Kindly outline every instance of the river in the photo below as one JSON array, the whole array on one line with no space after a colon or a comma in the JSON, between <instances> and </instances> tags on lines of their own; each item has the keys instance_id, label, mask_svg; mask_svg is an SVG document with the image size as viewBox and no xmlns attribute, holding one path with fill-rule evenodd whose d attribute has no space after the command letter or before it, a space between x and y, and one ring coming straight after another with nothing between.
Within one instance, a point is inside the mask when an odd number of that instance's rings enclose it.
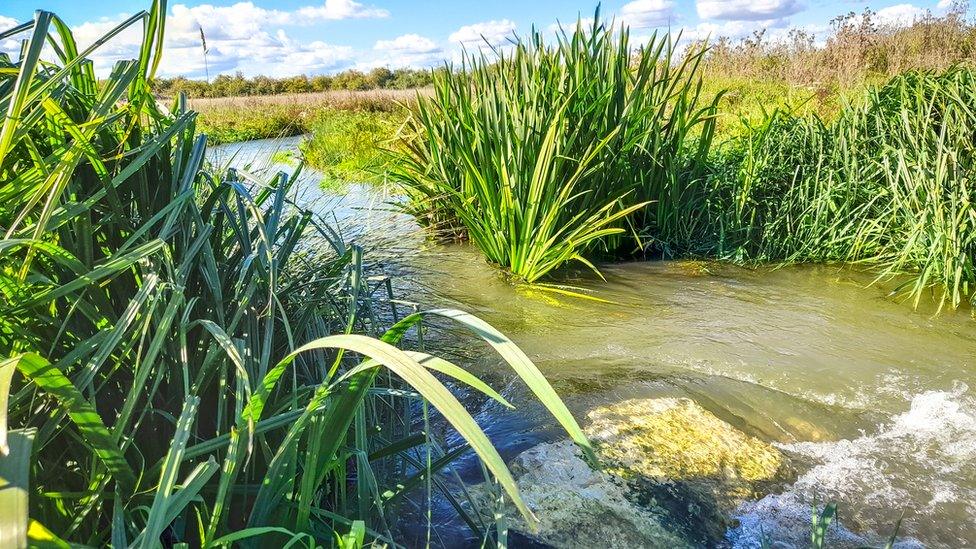
<instances>
[{"instance_id":1,"label":"river","mask_svg":"<svg viewBox=\"0 0 976 549\"><path fill-rule=\"evenodd\" d=\"M469 245L431 245L408 219L389 208L395 196L377 186L351 185L340 194L318 190L317 175L309 170L303 180L303 200L338 221L352 239L369 237L379 261L399 275L394 287L425 305L449 305L477 314L506 333L533 358L579 419L595 407L627 399L672 396L687 397L738 429L771 443L803 461L793 483L740 508L726 542L734 547L757 547L767 520L787 513L808 515L814 501L837 500L841 505L841 521L859 531L889 532L904 511L900 535L930 547L965 547L976 541L976 394L976 322L969 311L935 312L893 299L866 274L836 265L749 269L713 262L669 261L601 265L606 282L582 271L569 271L561 282L586 289L603 302L522 289L510 284ZM559 436L550 419L497 369L497 364L471 349L466 364L505 389L500 391L518 407L514 413L485 403L476 417L506 458ZM219 146L212 157L265 165L274 150L295 148L299 138Z\"/></svg>"}]
</instances>

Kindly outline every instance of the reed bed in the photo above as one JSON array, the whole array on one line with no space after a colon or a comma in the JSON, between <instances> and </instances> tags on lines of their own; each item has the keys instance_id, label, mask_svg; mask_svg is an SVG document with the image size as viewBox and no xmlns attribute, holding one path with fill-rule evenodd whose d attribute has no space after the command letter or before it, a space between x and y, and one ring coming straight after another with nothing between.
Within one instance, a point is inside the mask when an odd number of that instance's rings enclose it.
<instances>
[{"instance_id":1,"label":"reed bed","mask_svg":"<svg viewBox=\"0 0 976 549\"><path fill-rule=\"evenodd\" d=\"M591 258L616 251L624 243L619 237L637 222L679 234L691 230L670 204L679 194L695 192L698 164L707 154L713 128L714 102L703 101L697 68L704 52L698 51L677 59L671 36L656 36L644 47L632 50L628 31L600 21L599 11L592 24L560 32L551 46L538 31L505 51L470 56L457 69L435 73L432 96L419 98L407 123L393 173L410 197L407 208L423 222L453 235L470 238L491 262L504 267L517 279L533 283L570 260L592 267Z\"/></svg>"},{"instance_id":2,"label":"reed bed","mask_svg":"<svg viewBox=\"0 0 976 549\"><path fill-rule=\"evenodd\" d=\"M883 86L873 87L847 102L834 120L828 122L815 115L797 116L782 110L773 111L720 154L709 204L701 209L714 223L715 255L751 261L832 261L863 262L878 270L880 278L907 278L897 289L905 292L916 302L931 290L939 303L955 306L976 299L976 190L973 185L976 121L976 72L959 66L944 72L911 72L896 77Z\"/></svg>"},{"instance_id":3,"label":"reed bed","mask_svg":"<svg viewBox=\"0 0 976 549\"><path fill-rule=\"evenodd\" d=\"M479 319L458 311L398 311L389 281L364 277L362 251L339 240L335 230L289 200L295 176L258 177L241 171L209 169L205 163L206 137L195 130L196 115L181 98L167 110L149 92L163 42L165 1L155 0L150 11L134 15L82 52L66 24L51 12L37 11L34 20L0 35L25 37L21 58L0 58L0 106L8 113L0 129L0 346L0 506L0 546L174 546L285 545L357 547L374 542L396 544L395 515L412 489L442 490L439 473L457 456L473 450L526 518L532 521L499 454L442 380L465 384L508 405L499 394L460 367L423 353L421 327L432 316L454 323L491 345L584 447L589 448L573 418L531 361L507 338ZM98 80L85 57L131 25L142 25L146 32L139 59L119 62L108 79ZM422 427L428 404L460 433L463 444L442 450ZM464 515L478 535L491 536L490 526ZM46 43L57 60L39 61Z\"/></svg>"}]
</instances>

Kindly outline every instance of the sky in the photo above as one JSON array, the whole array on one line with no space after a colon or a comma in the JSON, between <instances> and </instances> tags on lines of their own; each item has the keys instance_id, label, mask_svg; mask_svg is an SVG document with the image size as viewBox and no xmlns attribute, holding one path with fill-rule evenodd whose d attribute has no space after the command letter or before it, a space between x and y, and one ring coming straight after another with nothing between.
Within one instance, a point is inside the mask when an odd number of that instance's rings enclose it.
<instances>
[{"instance_id":1,"label":"sky","mask_svg":"<svg viewBox=\"0 0 976 549\"><path fill-rule=\"evenodd\" d=\"M533 27L552 33L558 24L574 23L578 17L593 17L596 0L466 0L440 1L370 0L169 0L165 48L160 74L164 76L184 75L195 79L222 73L281 77L299 74L327 74L349 69L428 67L458 59L461 51L508 44L514 33L525 34ZM871 8L882 22L899 25L908 24L928 11L938 14L948 9L950 0L666 0L603 1L602 15L630 27L633 38L644 41L656 29L682 30L684 38L744 37L759 29L767 29L767 37L783 37L790 28L802 28L822 39L828 34L830 20L839 15ZM35 8L56 12L73 30L82 49L129 16L150 6L149 0L0 0L0 32L32 18ZM91 55L99 74L106 74L117 60L137 57L142 25L134 25ZM0 51L16 51L20 38L0 39ZM199 37L203 28L209 49L205 61Z\"/></svg>"}]
</instances>

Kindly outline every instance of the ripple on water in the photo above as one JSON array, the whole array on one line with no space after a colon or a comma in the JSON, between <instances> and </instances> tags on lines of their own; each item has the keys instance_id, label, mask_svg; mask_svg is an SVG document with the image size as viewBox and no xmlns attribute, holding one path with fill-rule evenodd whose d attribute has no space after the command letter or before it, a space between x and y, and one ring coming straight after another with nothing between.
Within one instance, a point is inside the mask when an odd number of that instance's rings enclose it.
<instances>
[{"instance_id":1,"label":"ripple on water","mask_svg":"<svg viewBox=\"0 0 976 549\"><path fill-rule=\"evenodd\" d=\"M859 545L890 534L903 509L905 519L899 532L901 536L923 538L930 547L968 547L976 537L976 444L976 399L964 384L957 384L951 390L923 392L912 399L909 410L894 417L874 434L828 442L805 442L777 445L785 452L806 465L806 469L787 491L744 504L736 514L741 526L729 532L729 539L735 547L758 547L763 535L788 541L802 540L804 531L808 531L811 507L815 501L837 500L841 505L840 516L844 525L860 533L837 529L836 540L840 545ZM905 539L902 546L921 545L911 539Z\"/></svg>"}]
</instances>

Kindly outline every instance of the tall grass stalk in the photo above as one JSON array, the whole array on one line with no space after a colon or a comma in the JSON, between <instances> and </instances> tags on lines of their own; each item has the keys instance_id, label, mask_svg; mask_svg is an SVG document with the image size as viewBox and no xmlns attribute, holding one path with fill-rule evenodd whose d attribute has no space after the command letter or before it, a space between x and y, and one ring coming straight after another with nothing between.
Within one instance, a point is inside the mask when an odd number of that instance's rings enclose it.
<instances>
[{"instance_id":1,"label":"tall grass stalk","mask_svg":"<svg viewBox=\"0 0 976 549\"><path fill-rule=\"evenodd\" d=\"M120 62L106 80L96 78L87 50L79 52L69 28L53 13L38 11L33 21L0 36L26 35L20 59L0 58L0 106L7 112L0 133L0 353L0 467L4 489L0 539L18 544L68 541L89 546L154 547L182 542L205 547L237 544L358 546L373 541L395 544L395 512L404 494L451 462L420 468L429 438L411 418L420 401L432 404L466 441L449 455L474 450L527 519L531 519L500 456L442 381L446 378L502 398L461 368L402 345L431 315L450 320L492 346L588 452L589 447L574 419L530 360L512 342L484 322L458 311L426 311L401 317L378 298L387 286L364 277L362 251L341 241L314 216L289 200L297 175L264 179L241 171L213 172L205 167L206 137L195 132L195 115L181 98L168 110L156 104L149 86L160 59L166 4L157 0L150 11L132 16L91 47L97 48L130 25L144 25L140 59ZM47 43L57 59L40 60Z\"/></svg>"},{"instance_id":2,"label":"tall grass stalk","mask_svg":"<svg viewBox=\"0 0 976 549\"><path fill-rule=\"evenodd\" d=\"M680 233L690 230L674 208L676 196L688 190L711 140L714 103L702 102L698 69L703 51L694 51L678 60L671 36L653 36L645 47L633 48L628 30L601 21L598 12L592 24L578 22L574 30L558 32L554 45L547 43L537 30L525 40L516 40L510 51L503 49L468 56L458 69L435 73L433 95L419 98L405 129L405 141L394 174L410 196L407 208L424 222L470 238L491 262L505 267L518 279L535 282L569 260L593 267L589 259L604 252L619 253L630 217L653 201L658 203L640 215L647 223Z\"/></svg>"},{"instance_id":3,"label":"tall grass stalk","mask_svg":"<svg viewBox=\"0 0 976 549\"><path fill-rule=\"evenodd\" d=\"M718 171L708 207L720 256L765 261L855 261L878 267L881 277L905 280L898 289L910 295L916 304L923 295L933 290L939 303L955 306L976 299L976 193L971 176L976 168L976 149L972 137L976 131L976 72L962 66L943 73L908 72L847 102L835 120L828 123L814 115L796 116L784 111L774 111L723 152L726 168Z\"/></svg>"}]
</instances>

